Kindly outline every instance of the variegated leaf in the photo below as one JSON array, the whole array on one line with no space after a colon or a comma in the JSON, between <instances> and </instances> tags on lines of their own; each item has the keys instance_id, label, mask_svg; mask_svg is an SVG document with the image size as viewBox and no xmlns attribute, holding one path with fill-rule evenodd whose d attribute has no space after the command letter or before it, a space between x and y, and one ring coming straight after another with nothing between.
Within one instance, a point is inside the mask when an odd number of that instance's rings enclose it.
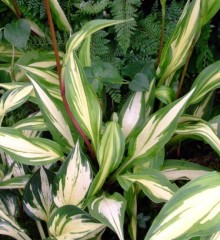
<instances>
[{"instance_id":1,"label":"variegated leaf","mask_svg":"<svg viewBox=\"0 0 220 240\"><path fill-rule=\"evenodd\" d=\"M146 195L153 201L157 203L158 203L170 200L170 199L174 194L177 190L178 188L162 175L159 171L152 168L143 168L141 171L140 169L136 172L132 173L128 173L118 176L118 181L122 188L126 191L128 191L132 184L137 183Z\"/></svg>"},{"instance_id":2,"label":"variegated leaf","mask_svg":"<svg viewBox=\"0 0 220 240\"><path fill-rule=\"evenodd\" d=\"M205 0L201 1L202 23L204 25L219 11L220 7L220 1L212 0L206 0L204 1Z\"/></svg>"},{"instance_id":3,"label":"variegated leaf","mask_svg":"<svg viewBox=\"0 0 220 240\"><path fill-rule=\"evenodd\" d=\"M220 60L210 65L203 70L195 80L193 83L192 88L192 89L196 87L196 91L194 93L192 98L189 103L190 104L194 104L202 100L202 98L206 97L209 92L215 89L220 87Z\"/></svg>"},{"instance_id":4,"label":"variegated leaf","mask_svg":"<svg viewBox=\"0 0 220 240\"><path fill-rule=\"evenodd\" d=\"M194 163L182 160L166 160L164 163L164 164L162 167L161 173L168 179L172 181L179 180L192 180L204 175L210 172L212 170Z\"/></svg>"},{"instance_id":5,"label":"variegated leaf","mask_svg":"<svg viewBox=\"0 0 220 240\"><path fill-rule=\"evenodd\" d=\"M121 172L125 171L128 167L134 164L139 160L143 160L143 158L146 163L146 156L155 156L158 150L162 148L170 139L174 133L176 128L177 122L180 116L184 110L185 106L193 94L194 90L191 90L189 93L180 99L172 103L161 109L151 116L137 136L132 138L129 145L129 157L124 164L118 171Z\"/></svg>"},{"instance_id":6,"label":"variegated leaf","mask_svg":"<svg viewBox=\"0 0 220 240\"><path fill-rule=\"evenodd\" d=\"M73 205L80 206L86 195L90 185L92 181L92 171L88 160L82 152L78 141L77 143L74 150L70 154L64 162L57 174L53 184L54 201L57 207L60 207L66 205Z\"/></svg>"},{"instance_id":7,"label":"variegated leaf","mask_svg":"<svg viewBox=\"0 0 220 240\"><path fill-rule=\"evenodd\" d=\"M100 168L93 182L89 191L89 196L92 196L96 194L100 189L104 183L106 179L119 165L120 164L124 154L125 144L125 140L122 132L120 128L118 123L112 121L107 124L107 125L104 133L101 139L99 148L98 149L97 157Z\"/></svg>"},{"instance_id":8,"label":"variegated leaf","mask_svg":"<svg viewBox=\"0 0 220 240\"><path fill-rule=\"evenodd\" d=\"M54 179L55 175L54 173L50 171L43 167L41 167L31 178L29 182L27 184L24 190L23 199L23 205L26 212L29 216L36 220L43 220L47 222L48 221L51 214L54 209L52 190L52 183Z\"/></svg>"},{"instance_id":9,"label":"variegated leaf","mask_svg":"<svg viewBox=\"0 0 220 240\"><path fill-rule=\"evenodd\" d=\"M67 31L71 33L72 32L72 28L71 28L70 24L67 19L64 12L63 11L58 1L56 0L49 0L51 9L53 15L53 19L60 30L62 30Z\"/></svg>"},{"instance_id":10,"label":"variegated leaf","mask_svg":"<svg viewBox=\"0 0 220 240\"><path fill-rule=\"evenodd\" d=\"M0 127L0 149L4 150L6 153L16 161L29 165L40 165L52 163L63 158L63 154L61 149L59 145L53 141L41 138L28 138L22 135L20 131L12 128L6 128Z\"/></svg>"},{"instance_id":11,"label":"variegated leaf","mask_svg":"<svg viewBox=\"0 0 220 240\"><path fill-rule=\"evenodd\" d=\"M95 197L91 199L90 198L89 207L89 211L92 216L111 229L117 234L120 240L124 240L123 226L124 224L124 217L126 206L126 201L120 194L116 193L112 194L114 195L105 195L105 194L100 197Z\"/></svg>"},{"instance_id":12,"label":"variegated leaf","mask_svg":"<svg viewBox=\"0 0 220 240\"><path fill-rule=\"evenodd\" d=\"M79 55L79 59L82 66L83 67L90 67L91 65L90 47L91 43L91 36L90 36L86 38L83 43L80 49Z\"/></svg>"},{"instance_id":13,"label":"variegated leaf","mask_svg":"<svg viewBox=\"0 0 220 240\"><path fill-rule=\"evenodd\" d=\"M132 133L132 131L135 131L144 122L145 118L145 93L143 92L134 92L136 93L132 93L123 106L120 113L119 118L119 122L122 127L122 131L125 138L128 138Z\"/></svg>"},{"instance_id":14,"label":"variegated leaf","mask_svg":"<svg viewBox=\"0 0 220 240\"><path fill-rule=\"evenodd\" d=\"M69 151L74 145L74 141L72 133L73 129L70 128L70 122L66 119L69 119L64 106L62 102L57 99L56 99L50 95L45 86L39 83L39 76L35 75L29 73L28 76L32 83L35 89L37 100L38 103L48 128L56 141L62 145L65 150L65 151L70 152Z\"/></svg>"},{"instance_id":15,"label":"variegated leaf","mask_svg":"<svg viewBox=\"0 0 220 240\"><path fill-rule=\"evenodd\" d=\"M2 211L7 215L11 215L9 216L15 217L17 216L19 211L18 200L17 196L11 191L7 190L0 190L0 207L1 211Z\"/></svg>"},{"instance_id":16,"label":"variegated leaf","mask_svg":"<svg viewBox=\"0 0 220 240\"><path fill-rule=\"evenodd\" d=\"M186 5L174 30L174 31L165 45L162 52L161 59L160 63L157 70L157 75L159 79L160 77L159 85L163 85L166 80L166 86L170 86L171 80L173 79L166 79L172 74L173 74L184 65L188 56L189 50L196 36L201 28L201 19L200 14L201 14L200 10L201 0L191 1L187 1Z\"/></svg>"},{"instance_id":17,"label":"variegated leaf","mask_svg":"<svg viewBox=\"0 0 220 240\"><path fill-rule=\"evenodd\" d=\"M161 86L157 88L156 87L155 94L156 98L158 98L161 102L165 104L169 104L175 100L175 93L173 89L173 88L162 85L163 86Z\"/></svg>"},{"instance_id":18,"label":"variegated leaf","mask_svg":"<svg viewBox=\"0 0 220 240\"><path fill-rule=\"evenodd\" d=\"M0 207L0 236L1 234L9 236L17 240L33 240L27 236L24 231L12 217L4 213Z\"/></svg>"},{"instance_id":19,"label":"variegated leaf","mask_svg":"<svg viewBox=\"0 0 220 240\"><path fill-rule=\"evenodd\" d=\"M191 137L198 136L200 137L206 142L220 155L220 140L211 127L207 122L201 119L191 116L184 116L185 121L181 123L179 123L176 130L176 134L183 136Z\"/></svg>"},{"instance_id":20,"label":"variegated leaf","mask_svg":"<svg viewBox=\"0 0 220 240\"><path fill-rule=\"evenodd\" d=\"M146 234L145 240L153 240L164 239L169 240L176 239L181 240L186 239L190 239L194 236L205 236L213 234L220 230L219 222L220 220L220 174L216 172L212 172L207 174L192 181L188 183L177 191L175 195L167 202L158 215L155 219L149 230L147 236Z\"/></svg>"},{"instance_id":21,"label":"variegated leaf","mask_svg":"<svg viewBox=\"0 0 220 240\"><path fill-rule=\"evenodd\" d=\"M75 53L70 56L65 69L65 75L66 97L70 107L71 111L85 133L91 140L96 152L97 148L99 139L102 118L102 114L101 107L99 103L98 98L90 87L76 54Z\"/></svg>"},{"instance_id":22,"label":"variegated leaf","mask_svg":"<svg viewBox=\"0 0 220 240\"><path fill-rule=\"evenodd\" d=\"M220 115L216 115L218 116L213 117L209 122L210 125L213 130L218 137L220 138Z\"/></svg>"},{"instance_id":23,"label":"variegated leaf","mask_svg":"<svg viewBox=\"0 0 220 240\"><path fill-rule=\"evenodd\" d=\"M29 180L31 176L32 175L24 175L22 176L14 177L10 179L6 180L0 182L0 189L13 189L24 188Z\"/></svg>"},{"instance_id":24,"label":"variegated leaf","mask_svg":"<svg viewBox=\"0 0 220 240\"><path fill-rule=\"evenodd\" d=\"M4 93L0 100L0 119L2 120L5 114L19 107L25 102L26 102L29 97L29 96L33 89L33 86L32 86L28 84L28 85L14 89L8 91Z\"/></svg>"},{"instance_id":25,"label":"variegated leaf","mask_svg":"<svg viewBox=\"0 0 220 240\"><path fill-rule=\"evenodd\" d=\"M48 223L48 227L51 235L55 237L51 239L61 240L70 239L84 239L82 240L90 239L96 236L99 232L103 230L104 228L103 224L96 222L89 214L73 205L67 205L57 209L52 215Z\"/></svg>"}]
</instances>

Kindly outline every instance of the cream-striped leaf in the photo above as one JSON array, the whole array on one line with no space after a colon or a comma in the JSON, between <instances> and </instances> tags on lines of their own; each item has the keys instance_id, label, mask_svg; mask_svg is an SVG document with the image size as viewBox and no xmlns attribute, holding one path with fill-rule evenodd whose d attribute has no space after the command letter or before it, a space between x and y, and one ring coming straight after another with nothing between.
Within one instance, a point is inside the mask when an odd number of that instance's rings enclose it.
<instances>
[{"instance_id":1,"label":"cream-striped leaf","mask_svg":"<svg viewBox=\"0 0 220 240\"><path fill-rule=\"evenodd\" d=\"M56 143L50 140L45 139L41 138L28 138L21 134L19 130L11 128L6 128L0 127L0 149L4 150L9 156L16 161L29 165L42 165L52 163L57 161L63 159L63 154L60 146Z\"/></svg>"},{"instance_id":2,"label":"cream-striped leaf","mask_svg":"<svg viewBox=\"0 0 220 240\"><path fill-rule=\"evenodd\" d=\"M44 85L39 83L41 81L36 81L40 78L36 75L28 74L28 76L32 83L34 87L36 93L37 101L38 103L46 123L47 127L50 131L53 136L54 139L68 152L74 145L74 141L72 133L73 129L70 128L70 122L66 119L69 119L64 106L62 102L55 98L51 96Z\"/></svg>"},{"instance_id":3,"label":"cream-striped leaf","mask_svg":"<svg viewBox=\"0 0 220 240\"><path fill-rule=\"evenodd\" d=\"M51 9L53 15L53 19L60 30L62 30L67 31L71 33L72 32L72 28L71 28L70 24L67 19L64 12L63 11L58 1L56 0L49 0Z\"/></svg>"},{"instance_id":4,"label":"cream-striped leaf","mask_svg":"<svg viewBox=\"0 0 220 240\"><path fill-rule=\"evenodd\" d=\"M19 212L18 199L16 195L12 191L8 190L0 190L0 208L5 214L10 216L15 217L17 216Z\"/></svg>"},{"instance_id":5,"label":"cream-striped leaf","mask_svg":"<svg viewBox=\"0 0 220 240\"><path fill-rule=\"evenodd\" d=\"M209 120L209 123L211 127L217 136L220 138L220 115L218 115Z\"/></svg>"},{"instance_id":6,"label":"cream-striped leaf","mask_svg":"<svg viewBox=\"0 0 220 240\"><path fill-rule=\"evenodd\" d=\"M70 56L65 69L65 75L66 97L69 104L71 110L77 121L87 136L91 140L96 152L97 148L99 139L102 117L102 113L100 104L98 98L90 87L76 54L75 53Z\"/></svg>"},{"instance_id":7,"label":"cream-striped leaf","mask_svg":"<svg viewBox=\"0 0 220 240\"><path fill-rule=\"evenodd\" d=\"M54 181L53 185L54 201L57 207L60 207L66 205L71 205L80 206L86 195L90 185L92 181L92 171L88 160L82 152L80 148L79 142L77 142L74 149L67 158L64 162L57 174Z\"/></svg>"},{"instance_id":8,"label":"cream-striped leaf","mask_svg":"<svg viewBox=\"0 0 220 240\"><path fill-rule=\"evenodd\" d=\"M24 175L22 176L14 177L10 179L3 181L0 182L0 189L15 189L24 188L29 180L31 176L32 175Z\"/></svg>"},{"instance_id":9,"label":"cream-striped leaf","mask_svg":"<svg viewBox=\"0 0 220 240\"><path fill-rule=\"evenodd\" d=\"M182 160L166 160L163 165L162 168L161 173L168 179L172 181L179 180L192 180L204 175L210 172L212 170L194 163Z\"/></svg>"},{"instance_id":10,"label":"cream-striped leaf","mask_svg":"<svg viewBox=\"0 0 220 240\"><path fill-rule=\"evenodd\" d=\"M89 191L89 196L95 195L100 189L111 172L112 172L118 167L121 162L122 158L124 154L125 144L125 140L122 132L120 128L118 123L112 121L107 124L107 125L104 133L101 139L100 144L97 155L97 157L100 168L93 182Z\"/></svg>"},{"instance_id":11,"label":"cream-striped leaf","mask_svg":"<svg viewBox=\"0 0 220 240\"><path fill-rule=\"evenodd\" d=\"M119 118L119 122L122 128L122 130L123 134L126 139L132 134L132 131L134 131L144 122L145 118L145 93L143 92L134 92L136 93L132 93L123 106L120 113Z\"/></svg>"},{"instance_id":12,"label":"cream-striped leaf","mask_svg":"<svg viewBox=\"0 0 220 240\"><path fill-rule=\"evenodd\" d=\"M220 87L220 60L210 65L203 70L195 80L193 83L192 88L192 89L196 87L196 91L194 93L192 98L189 103L190 104L194 104L202 100L202 98L206 97L209 92L215 89Z\"/></svg>"},{"instance_id":13,"label":"cream-striped leaf","mask_svg":"<svg viewBox=\"0 0 220 240\"><path fill-rule=\"evenodd\" d=\"M170 85L172 79L167 79L172 73L172 75L185 64L188 54L190 48L194 40L196 35L197 35L201 28L201 18L200 16L201 12L200 10L201 0L196 0L191 2L187 1L186 5L175 28L173 33L165 45L162 52L161 59L160 63L157 70L157 75L159 79L160 77L159 85L163 85L166 80L166 86Z\"/></svg>"},{"instance_id":14,"label":"cream-striped leaf","mask_svg":"<svg viewBox=\"0 0 220 240\"><path fill-rule=\"evenodd\" d=\"M155 94L156 98L158 98L162 103L167 104L168 104L174 101L175 99L175 93L173 89L173 88L162 85L163 86L161 86L157 88L156 87Z\"/></svg>"},{"instance_id":15,"label":"cream-striped leaf","mask_svg":"<svg viewBox=\"0 0 220 240\"><path fill-rule=\"evenodd\" d=\"M90 239L95 236L104 229L104 225L95 221L89 214L73 205L67 205L57 209L52 215L48 223L48 227L51 235L55 237L50 239L62 240L69 239L84 239L82 240Z\"/></svg>"},{"instance_id":16,"label":"cream-striped leaf","mask_svg":"<svg viewBox=\"0 0 220 240\"><path fill-rule=\"evenodd\" d=\"M204 25L219 11L220 7L220 1L212 0L206 0L204 1L205 0L201 1L201 5L202 19L202 24Z\"/></svg>"},{"instance_id":17,"label":"cream-striped leaf","mask_svg":"<svg viewBox=\"0 0 220 240\"><path fill-rule=\"evenodd\" d=\"M105 194L100 197L92 198L89 203L89 211L92 216L111 229L117 234L120 240L124 240L124 234L123 229L124 221L124 217L126 205L126 201L120 194L116 193L112 194L114 195L105 195Z\"/></svg>"},{"instance_id":18,"label":"cream-striped leaf","mask_svg":"<svg viewBox=\"0 0 220 240\"><path fill-rule=\"evenodd\" d=\"M2 120L5 114L19 107L28 100L29 96L31 93L33 89L33 86L31 85L26 85L26 86L13 89L8 91L4 93L0 100L0 119Z\"/></svg>"},{"instance_id":19,"label":"cream-striped leaf","mask_svg":"<svg viewBox=\"0 0 220 240\"><path fill-rule=\"evenodd\" d=\"M206 142L216 151L219 156L220 154L220 140L211 127L208 122L205 121L201 119L191 116L184 116L184 122L179 123L176 130L176 134L183 136L192 137L198 136L204 140Z\"/></svg>"},{"instance_id":20,"label":"cream-striped leaf","mask_svg":"<svg viewBox=\"0 0 220 240\"><path fill-rule=\"evenodd\" d=\"M27 184L24 191L23 198L23 205L26 212L29 216L36 220L42 220L47 222L48 221L51 214L54 209L53 199L52 188L52 183L54 179L55 175L54 173L43 167L42 167L37 171L36 171Z\"/></svg>"},{"instance_id":21,"label":"cream-striped leaf","mask_svg":"<svg viewBox=\"0 0 220 240\"><path fill-rule=\"evenodd\" d=\"M152 168L143 168L141 171L140 169L136 172L132 173L128 173L118 176L118 179L119 183L125 191L128 191L132 184L137 183L146 195L147 196L153 201L157 203L168 201L174 194L177 190L177 186L173 184L165 177L159 171Z\"/></svg>"},{"instance_id":22,"label":"cream-striped leaf","mask_svg":"<svg viewBox=\"0 0 220 240\"><path fill-rule=\"evenodd\" d=\"M80 49L79 55L79 59L82 66L83 67L90 67L91 65L90 47L91 43L91 36L90 36L86 38L83 43Z\"/></svg>"},{"instance_id":23,"label":"cream-striped leaf","mask_svg":"<svg viewBox=\"0 0 220 240\"><path fill-rule=\"evenodd\" d=\"M212 172L207 174L192 181L188 183L177 191L175 195L167 202L158 215L155 219L149 230L147 236L146 234L145 240L153 240L164 239L169 240L176 239L181 240L186 239L190 239L194 236L205 236L213 234L220 230L219 222L220 220L220 174L216 172Z\"/></svg>"},{"instance_id":24,"label":"cream-striped leaf","mask_svg":"<svg viewBox=\"0 0 220 240\"><path fill-rule=\"evenodd\" d=\"M32 240L31 238L26 235L24 231L18 224L11 216L4 213L0 207L0 236L1 234L9 236L17 240Z\"/></svg>"},{"instance_id":25,"label":"cream-striped leaf","mask_svg":"<svg viewBox=\"0 0 220 240\"><path fill-rule=\"evenodd\" d=\"M171 138L175 131L178 120L184 109L187 103L195 90L191 90L189 93L180 99L172 103L161 109L151 116L137 136L132 138L129 145L129 157L124 164L119 170L121 172L125 171L128 167L137 162L137 160L143 160L143 158L146 163L146 156L154 155L155 156L158 150L162 148Z\"/></svg>"}]
</instances>

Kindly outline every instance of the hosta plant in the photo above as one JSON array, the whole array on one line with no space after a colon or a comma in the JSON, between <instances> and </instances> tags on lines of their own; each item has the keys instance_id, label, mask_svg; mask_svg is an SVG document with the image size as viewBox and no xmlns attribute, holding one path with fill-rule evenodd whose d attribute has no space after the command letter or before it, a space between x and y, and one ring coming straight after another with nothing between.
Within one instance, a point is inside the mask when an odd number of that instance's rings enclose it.
<instances>
[{"instance_id":1,"label":"hosta plant","mask_svg":"<svg viewBox=\"0 0 220 240\"><path fill-rule=\"evenodd\" d=\"M179 71L187 63L191 51L200 34L203 25L209 21L220 8L220 1L195 0L187 3L173 33L163 47L160 61L156 64L139 68L126 73L130 80L129 86L132 91L118 112L110 112L105 109L100 86L108 81L112 84L127 84L115 69L114 76L109 71L109 80L103 65L96 70L90 58L90 38L93 33L106 27L123 23L123 20L94 20L85 24L79 32L72 34L66 45L66 52L57 54L57 64L50 53L38 54L33 58L27 59L28 53L15 63L13 71L14 82L0 84L5 91L0 100L0 115L2 124L8 113L30 101L38 106L38 111L8 127L0 126L0 145L2 160L0 167L0 233L19 240L32 239L19 222L19 214L26 214L36 222L41 239L107 239L105 232L108 227L120 240L126 239L165 240L178 239L217 239L220 231L219 215L220 191L220 174L208 168L182 160L165 158L166 149L190 137L207 142L220 156L219 121L218 115L208 121L204 119L204 114L209 102L205 97L211 95L220 84L220 60L214 63L202 71L195 79L189 91L181 97L175 95ZM144 204L146 198L155 203L165 203L149 228L145 230L143 235L138 235L140 223L139 206ZM174 183L182 179L180 187ZM166 1L160 1L164 9ZM58 68L61 61L62 69ZM55 72L56 63L58 72ZM109 239L113 239L111 233Z\"/></svg>"}]
</instances>

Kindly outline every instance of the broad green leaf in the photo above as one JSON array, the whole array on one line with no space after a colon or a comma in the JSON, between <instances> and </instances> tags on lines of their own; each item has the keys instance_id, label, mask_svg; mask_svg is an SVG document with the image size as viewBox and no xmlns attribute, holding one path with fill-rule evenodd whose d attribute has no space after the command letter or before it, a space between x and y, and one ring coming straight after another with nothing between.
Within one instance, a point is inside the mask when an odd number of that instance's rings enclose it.
<instances>
[{"instance_id":1,"label":"broad green leaf","mask_svg":"<svg viewBox=\"0 0 220 240\"><path fill-rule=\"evenodd\" d=\"M9 236L17 240L33 240L27 236L24 231L18 224L11 216L4 213L0 207L0 236L1 234Z\"/></svg>"},{"instance_id":2,"label":"broad green leaf","mask_svg":"<svg viewBox=\"0 0 220 240\"><path fill-rule=\"evenodd\" d=\"M0 149L4 150L6 153L16 161L29 165L42 165L52 163L63 159L63 154L59 145L53 141L41 138L28 138L22 135L20 131L12 128L6 128L0 127Z\"/></svg>"},{"instance_id":3,"label":"broad green leaf","mask_svg":"<svg viewBox=\"0 0 220 240\"><path fill-rule=\"evenodd\" d=\"M96 194L100 189L111 172L113 172L119 165L120 164L124 154L125 144L125 140L122 132L117 122L112 121L107 124L107 125L104 133L101 139L97 154L97 158L100 168L93 182L89 191L89 196L92 196Z\"/></svg>"},{"instance_id":4,"label":"broad green leaf","mask_svg":"<svg viewBox=\"0 0 220 240\"><path fill-rule=\"evenodd\" d=\"M205 236L213 234L220 230L219 222L220 218L220 174L216 172L212 172L207 174L192 181L188 183L177 191L175 195L167 202L158 215L155 219L149 230L147 236L146 234L145 240L153 240L164 239L168 240L175 239L181 240L190 239L194 236Z\"/></svg>"},{"instance_id":5,"label":"broad green leaf","mask_svg":"<svg viewBox=\"0 0 220 240\"><path fill-rule=\"evenodd\" d=\"M172 181L179 180L192 180L204 175L210 172L212 170L210 169L205 167L194 163L182 160L166 160L164 163L163 167L162 165L161 173L168 179Z\"/></svg>"},{"instance_id":6,"label":"broad green leaf","mask_svg":"<svg viewBox=\"0 0 220 240\"><path fill-rule=\"evenodd\" d=\"M117 234L120 240L124 240L123 226L124 222L124 217L126 205L126 201L120 194L116 193L112 194L114 195L105 195L105 194L100 197L95 197L90 200L89 205L89 211L92 216L111 229Z\"/></svg>"},{"instance_id":7,"label":"broad green leaf","mask_svg":"<svg viewBox=\"0 0 220 240\"><path fill-rule=\"evenodd\" d=\"M46 131L47 129L45 122L42 116L38 116L34 115L36 116L31 116L27 118L23 119L19 121L13 125L13 128L21 130L29 130Z\"/></svg>"},{"instance_id":8,"label":"broad green leaf","mask_svg":"<svg viewBox=\"0 0 220 240\"><path fill-rule=\"evenodd\" d=\"M123 134L126 139L132 134L132 132L136 131L139 126L144 123L145 117L145 93L143 92L136 92L131 94L129 98L127 99L122 108L119 115L119 122L122 128L122 130Z\"/></svg>"},{"instance_id":9,"label":"broad green leaf","mask_svg":"<svg viewBox=\"0 0 220 240\"><path fill-rule=\"evenodd\" d=\"M51 96L44 85L40 84L38 80L38 76L30 74L28 74L28 76L32 83L34 87L36 93L37 101L38 103L46 123L47 127L50 131L54 139L61 145L62 145L65 150L65 151L69 151L74 145L74 141L70 126L71 126L68 120L66 119L69 119L64 106L62 102L55 98Z\"/></svg>"},{"instance_id":10,"label":"broad green leaf","mask_svg":"<svg viewBox=\"0 0 220 240\"><path fill-rule=\"evenodd\" d=\"M215 89L220 87L220 61L218 61L214 63L205 68L194 81L192 87L192 89L196 87L196 91L194 93L192 98L189 103L190 104L194 104L202 100L202 98L206 97L209 92Z\"/></svg>"},{"instance_id":11,"label":"broad green leaf","mask_svg":"<svg viewBox=\"0 0 220 240\"><path fill-rule=\"evenodd\" d=\"M90 47L91 41L91 36L90 36L86 38L83 43L80 49L79 55L79 59L82 66L83 67L90 67L91 65Z\"/></svg>"},{"instance_id":12,"label":"broad green leaf","mask_svg":"<svg viewBox=\"0 0 220 240\"><path fill-rule=\"evenodd\" d=\"M174 133L176 128L177 123L180 116L184 110L185 106L193 94L194 90L191 90L189 93L180 99L172 103L161 109L151 116L137 136L132 138L129 145L129 156L125 163L121 167L118 171L122 172L126 169L133 164L135 164L138 160L142 160L147 161L146 157L155 156L158 150L162 148L170 139Z\"/></svg>"},{"instance_id":13,"label":"broad green leaf","mask_svg":"<svg viewBox=\"0 0 220 240\"><path fill-rule=\"evenodd\" d=\"M0 189L13 189L24 188L29 180L31 176L32 175L24 175L22 176L14 177L8 180L2 181L0 181Z\"/></svg>"},{"instance_id":14,"label":"broad green leaf","mask_svg":"<svg viewBox=\"0 0 220 240\"><path fill-rule=\"evenodd\" d=\"M69 104L70 109L79 124L89 139L91 139L94 150L97 151L97 149L99 138L102 118L102 114L101 107L99 103L98 98L92 90L88 83L85 75L78 59L75 53L70 56L65 69L65 75L66 97Z\"/></svg>"},{"instance_id":15,"label":"broad green leaf","mask_svg":"<svg viewBox=\"0 0 220 240\"><path fill-rule=\"evenodd\" d=\"M184 122L179 123L176 130L176 134L183 136L191 137L198 136L200 137L206 142L216 151L219 156L220 154L220 140L211 127L208 122L204 121L204 120L191 116L184 116Z\"/></svg>"},{"instance_id":16,"label":"broad green leaf","mask_svg":"<svg viewBox=\"0 0 220 240\"><path fill-rule=\"evenodd\" d=\"M171 82L171 79L167 80L170 75L173 74L184 65L188 56L189 50L192 44L201 28L201 18L200 16L201 12L200 10L201 0L195 0L191 2L187 1L186 5L174 30L174 31L166 43L163 49L160 63L157 70L157 75L159 79L160 77L159 85L163 85L166 80L166 86L169 86Z\"/></svg>"},{"instance_id":17,"label":"broad green leaf","mask_svg":"<svg viewBox=\"0 0 220 240\"><path fill-rule=\"evenodd\" d=\"M33 89L33 86L29 85L26 85L26 86L13 89L8 91L4 93L0 100L0 120L1 122L3 118L6 113L11 111L19 107L28 100L29 97Z\"/></svg>"},{"instance_id":18,"label":"broad green leaf","mask_svg":"<svg viewBox=\"0 0 220 240\"><path fill-rule=\"evenodd\" d=\"M24 50L26 47L27 42L29 38L31 29L30 30L30 26L24 19L20 19L16 21L17 22L7 24L4 29L4 36L7 41L12 45L21 50Z\"/></svg>"},{"instance_id":19,"label":"broad green leaf","mask_svg":"<svg viewBox=\"0 0 220 240\"><path fill-rule=\"evenodd\" d=\"M23 203L24 209L29 216L36 220L42 220L47 222L48 221L51 214L54 209L53 199L52 188L52 183L54 179L55 175L54 173L50 171L43 167L41 167L31 178L27 184L24 190L23 199Z\"/></svg>"},{"instance_id":20,"label":"broad green leaf","mask_svg":"<svg viewBox=\"0 0 220 240\"><path fill-rule=\"evenodd\" d=\"M96 222L89 214L73 205L67 205L57 209L52 215L48 223L48 227L51 235L55 237L56 238L51 238L54 239L58 240L73 239L89 239L97 235L97 233L98 233L104 229L104 228L103 224Z\"/></svg>"},{"instance_id":21,"label":"broad green leaf","mask_svg":"<svg viewBox=\"0 0 220 240\"><path fill-rule=\"evenodd\" d=\"M133 173L128 173L118 176L118 181L122 188L126 191L128 191L132 184L137 183L146 195L153 201L157 203L168 201L174 194L177 190L178 189L175 185L170 183L164 176L159 171L152 168L144 168L141 170L136 171Z\"/></svg>"},{"instance_id":22,"label":"broad green leaf","mask_svg":"<svg viewBox=\"0 0 220 240\"><path fill-rule=\"evenodd\" d=\"M62 30L67 31L71 33L72 32L72 28L71 28L70 24L67 19L64 12L63 11L58 1L56 0L49 0L52 13L54 22L55 22L59 29Z\"/></svg>"},{"instance_id":23,"label":"broad green leaf","mask_svg":"<svg viewBox=\"0 0 220 240\"><path fill-rule=\"evenodd\" d=\"M7 215L11 215L9 216L15 217L17 216L19 211L18 200L17 196L11 191L9 190L0 190L0 207L1 211L2 211Z\"/></svg>"},{"instance_id":24,"label":"broad green leaf","mask_svg":"<svg viewBox=\"0 0 220 240\"><path fill-rule=\"evenodd\" d=\"M65 160L63 164L59 170L54 181L53 186L54 201L57 207L60 207L64 205L71 205L80 206L85 199L85 195L86 195L90 185L92 181L92 171L88 160L82 152L80 148L79 142L77 142L75 148Z\"/></svg>"},{"instance_id":25,"label":"broad green leaf","mask_svg":"<svg viewBox=\"0 0 220 240\"><path fill-rule=\"evenodd\" d=\"M220 2L215 0L205 0L201 1L201 10L202 20L202 24L204 25L219 11L220 7Z\"/></svg>"}]
</instances>

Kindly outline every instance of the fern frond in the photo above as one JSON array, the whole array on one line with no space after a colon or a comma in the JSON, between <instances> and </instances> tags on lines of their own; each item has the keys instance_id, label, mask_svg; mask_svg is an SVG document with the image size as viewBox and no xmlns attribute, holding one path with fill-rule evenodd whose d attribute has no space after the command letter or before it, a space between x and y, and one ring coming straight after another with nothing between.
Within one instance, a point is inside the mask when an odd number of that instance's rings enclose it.
<instances>
[{"instance_id":1,"label":"fern frond","mask_svg":"<svg viewBox=\"0 0 220 240\"><path fill-rule=\"evenodd\" d=\"M137 16L137 12L138 8L140 5L141 1L139 0L114 0L112 3L111 7L111 12L113 16L114 19L125 19L136 18ZM124 52L126 52L130 45L130 40L131 36L136 28L136 21L130 21L132 22L127 22L123 24L117 25L115 27L117 34L117 39L121 48L122 48Z\"/></svg>"},{"instance_id":2,"label":"fern frond","mask_svg":"<svg viewBox=\"0 0 220 240\"><path fill-rule=\"evenodd\" d=\"M83 13L92 15L95 14L99 13L105 10L107 7L109 3L109 0L101 0L97 2L95 2L90 0L88 1L82 1L79 3L74 3L73 5L77 8Z\"/></svg>"},{"instance_id":3,"label":"fern frond","mask_svg":"<svg viewBox=\"0 0 220 240\"><path fill-rule=\"evenodd\" d=\"M110 88L106 87L106 93L108 93L108 94L111 98L112 101L116 103L120 103L121 102L121 98L122 98L120 89L118 89Z\"/></svg>"}]
</instances>

